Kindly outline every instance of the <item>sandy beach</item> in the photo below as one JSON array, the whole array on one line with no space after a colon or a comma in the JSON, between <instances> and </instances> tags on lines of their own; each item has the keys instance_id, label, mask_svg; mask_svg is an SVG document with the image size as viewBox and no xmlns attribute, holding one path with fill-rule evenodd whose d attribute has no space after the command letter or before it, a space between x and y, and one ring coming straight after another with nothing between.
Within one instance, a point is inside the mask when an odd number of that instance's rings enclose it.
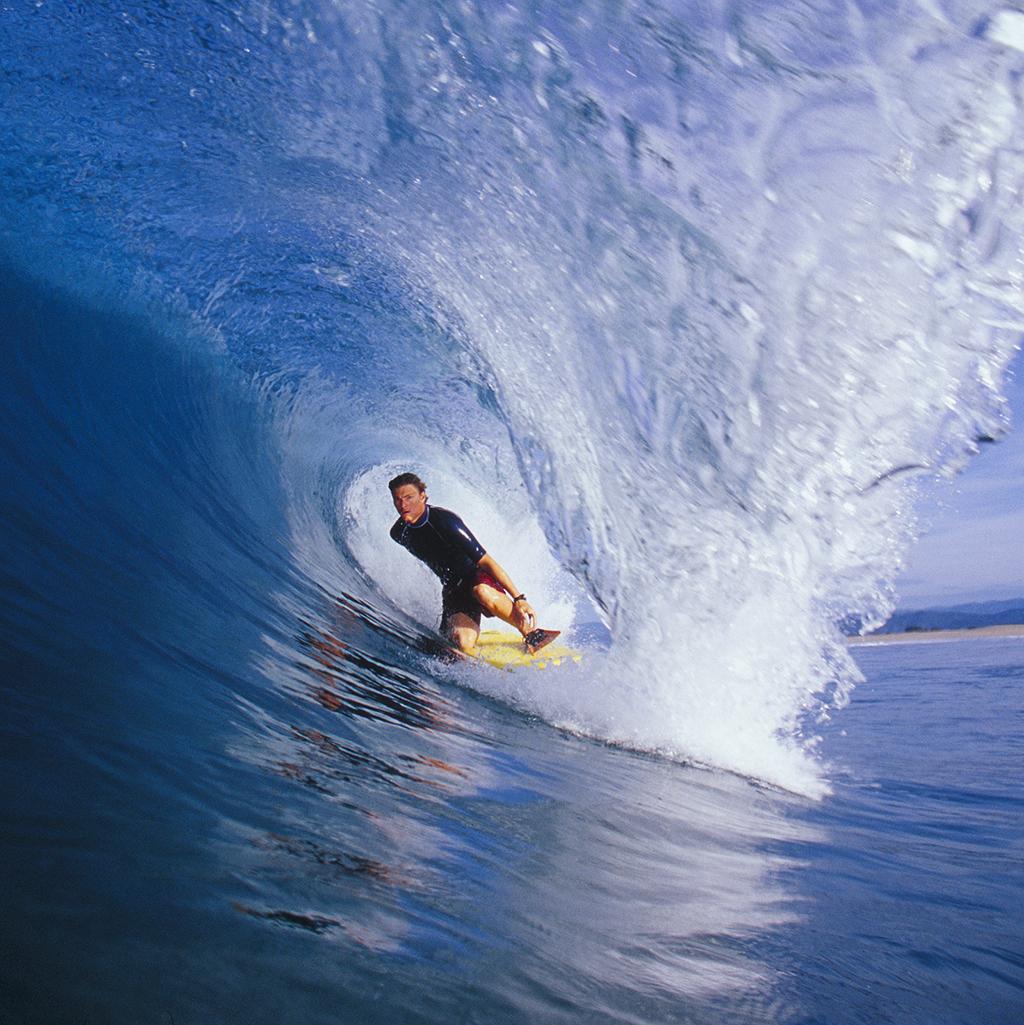
<instances>
[{"instance_id":1,"label":"sandy beach","mask_svg":"<svg viewBox=\"0 0 1024 1025\"><path fill-rule=\"evenodd\" d=\"M888 634L876 634L848 637L846 642L850 645L867 645L905 643L923 643L969 639L999 638L1024 636L1024 624L1012 624L967 629L945 630L927 630Z\"/></svg>"}]
</instances>

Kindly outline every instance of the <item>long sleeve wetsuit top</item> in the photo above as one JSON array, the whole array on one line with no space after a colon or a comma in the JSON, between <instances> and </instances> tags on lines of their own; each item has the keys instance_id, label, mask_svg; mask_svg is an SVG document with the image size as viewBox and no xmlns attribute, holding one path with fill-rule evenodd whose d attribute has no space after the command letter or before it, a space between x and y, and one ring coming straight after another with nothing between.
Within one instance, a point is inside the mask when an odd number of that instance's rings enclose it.
<instances>
[{"instance_id":1,"label":"long sleeve wetsuit top","mask_svg":"<svg viewBox=\"0 0 1024 1025\"><path fill-rule=\"evenodd\" d=\"M428 505L419 520L409 525L400 517L391 528L390 535L393 540L406 548L429 567L440 579L446 590L454 589L474 571L486 552L458 515L446 509Z\"/></svg>"}]
</instances>

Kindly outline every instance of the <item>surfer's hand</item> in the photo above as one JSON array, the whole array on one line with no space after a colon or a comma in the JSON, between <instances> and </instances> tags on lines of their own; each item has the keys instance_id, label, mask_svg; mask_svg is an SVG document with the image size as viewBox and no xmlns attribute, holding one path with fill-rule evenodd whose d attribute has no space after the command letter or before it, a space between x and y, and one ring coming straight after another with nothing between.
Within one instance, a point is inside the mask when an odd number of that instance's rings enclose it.
<instances>
[{"instance_id":1,"label":"surfer's hand","mask_svg":"<svg viewBox=\"0 0 1024 1025\"><path fill-rule=\"evenodd\" d=\"M529 602L524 599L519 601L514 601L512 611L516 626L522 631L528 631L534 628L536 624L536 614Z\"/></svg>"}]
</instances>

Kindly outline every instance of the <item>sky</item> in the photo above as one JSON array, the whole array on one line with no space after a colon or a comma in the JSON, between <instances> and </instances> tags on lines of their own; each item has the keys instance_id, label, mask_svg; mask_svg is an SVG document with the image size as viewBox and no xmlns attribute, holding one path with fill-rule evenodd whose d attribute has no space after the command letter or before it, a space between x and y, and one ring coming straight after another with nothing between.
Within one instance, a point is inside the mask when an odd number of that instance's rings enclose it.
<instances>
[{"instance_id":1,"label":"sky","mask_svg":"<svg viewBox=\"0 0 1024 1025\"><path fill-rule=\"evenodd\" d=\"M1009 400L1012 418L1011 431L996 444L985 446L957 479L937 485L918 505L924 533L909 554L907 568L897 583L900 608L908 609L964 602L1024 596L1024 354L1018 353L1010 368L1004 390Z\"/></svg>"}]
</instances>

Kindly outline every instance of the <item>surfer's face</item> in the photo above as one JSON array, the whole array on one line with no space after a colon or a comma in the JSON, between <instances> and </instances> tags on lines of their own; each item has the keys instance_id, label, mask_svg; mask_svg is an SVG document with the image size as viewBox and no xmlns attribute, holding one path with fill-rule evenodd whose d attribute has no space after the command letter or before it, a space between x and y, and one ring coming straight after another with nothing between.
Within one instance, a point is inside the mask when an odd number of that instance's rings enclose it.
<instances>
[{"instance_id":1,"label":"surfer's face","mask_svg":"<svg viewBox=\"0 0 1024 1025\"><path fill-rule=\"evenodd\" d=\"M423 515L426 506L427 496L425 491L420 491L415 485L405 484L395 489L392 493L394 506L401 517L406 523L414 523Z\"/></svg>"}]
</instances>

